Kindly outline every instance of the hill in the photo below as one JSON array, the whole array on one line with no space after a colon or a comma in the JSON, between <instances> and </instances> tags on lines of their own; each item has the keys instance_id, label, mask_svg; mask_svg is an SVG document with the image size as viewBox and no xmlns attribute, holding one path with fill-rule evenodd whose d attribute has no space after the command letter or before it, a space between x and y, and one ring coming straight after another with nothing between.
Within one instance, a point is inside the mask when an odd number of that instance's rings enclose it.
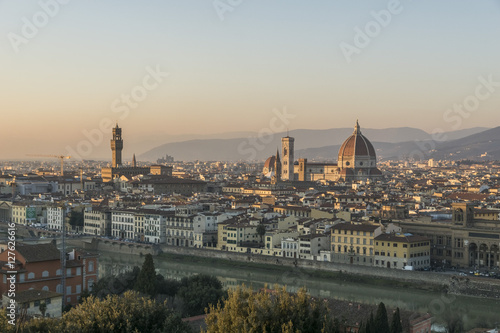
<instances>
[{"instance_id":1,"label":"hill","mask_svg":"<svg viewBox=\"0 0 500 333\"><path fill-rule=\"evenodd\" d=\"M239 138L199 139L165 143L138 156L139 160L155 161L160 157L167 154L173 156L177 160L191 161L196 160L216 160L223 161L254 160L264 160L275 153L281 146L281 138L287 135L286 131L259 138L257 134ZM289 135L295 138L296 158L305 157L312 159L336 160L339 147L347 137L352 134L352 128L339 128L320 130L301 129L290 131ZM376 129L362 128L362 132L375 146L378 156L384 159L401 156L407 156L419 146L414 142L431 140L431 135L417 128L405 127L401 128ZM485 128L472 128L464 130L450 132L446 133L446 137L451 139L462 138L472 133L482 132ZM238 133L233 131L232 135Z\"/></svg>"}]
</instances>

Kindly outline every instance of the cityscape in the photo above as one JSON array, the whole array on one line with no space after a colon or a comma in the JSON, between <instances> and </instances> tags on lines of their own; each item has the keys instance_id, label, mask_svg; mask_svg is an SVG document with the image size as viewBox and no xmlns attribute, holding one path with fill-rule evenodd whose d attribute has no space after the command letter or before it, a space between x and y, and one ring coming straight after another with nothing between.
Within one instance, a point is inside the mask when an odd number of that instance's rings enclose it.
<instances>
[{"instance_id":1,"label":"cityscape","mask_svg":"<svg viewBox=\"0 0 500 333\"><path fill-rule=\"evenodd\" d=\"M350 3L320 1L316 4L227 1L102 4L47 0L31 4L0 2L5 70L0 159L0 332L333 332L388 333L419 332L500 332L500 85L498 37L500 5L493 0L478 5L448 0L435 4L397 0Z\"/></svg>"}]
</instances>

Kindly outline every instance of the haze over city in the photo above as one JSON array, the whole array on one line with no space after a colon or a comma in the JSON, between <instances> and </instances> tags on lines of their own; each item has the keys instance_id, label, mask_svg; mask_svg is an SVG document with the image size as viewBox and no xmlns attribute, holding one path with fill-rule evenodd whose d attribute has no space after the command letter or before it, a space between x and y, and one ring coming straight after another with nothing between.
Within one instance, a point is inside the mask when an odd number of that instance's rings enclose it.
<instances>
[{"instance_id":1,"label":"haze over city","mask_svg":"<svg viewBox=\"0 0 500 333\"><path fill-rule=\"evenodd\" d=\"M0 0L1 115L0 142L0 332L71 332L220 332L496 333L500 332L500 187L500 0L364 0L356 1L238 0L88 1L52 0L16 1Z\"/></svg>"},{"instance_id":2,"label":"haze over city","mask_svg":"<svg viewBox=\"0 0 500 333\"><path fill-rule=\"evenodd\" d=\"M128 159L166 142L230 132L257 132L269 126L274 110L286 110L295 117L287 125L289 129L323 129L352 127L355 119L360 118L363 128L415 127L430 133L437 129L448 131L477 127L495 127L499 124L500 80L499 57L500 3L492 0L479 3L451 1L431 1L318 1L313 4L295 1L235 1L232 6L214 1L159 1L148 3L121 2L73 1L51 8L35 2L0 1L2 73L1 88L2 128L0 139L2 143L2 158L25 158L28 153L71 154L66 147L75 147L87 137L82 132L97 130L104 119L112 124L119 122L127 142L124 152ZM86 158L104 158L109 155L109 131L102 131L102 140ZM482 86L477 104L460 113L454 106L467 102L467 97L477 95L477 86ZM125 96L134 93L141 98L126 100Z\"/></svg>"}]
</instances>

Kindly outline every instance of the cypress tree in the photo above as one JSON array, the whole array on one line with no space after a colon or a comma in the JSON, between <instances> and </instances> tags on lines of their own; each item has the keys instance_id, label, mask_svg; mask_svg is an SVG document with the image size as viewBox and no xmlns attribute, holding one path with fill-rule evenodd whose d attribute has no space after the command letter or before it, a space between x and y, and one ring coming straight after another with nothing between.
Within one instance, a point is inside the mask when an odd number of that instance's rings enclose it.
<instances>
[{"instance_id":1,"label":"cypress tree","mask_svg":"<svg viewBox=\"0 0 500 333\"><path fill-rule=\"evenodd\" d=\"M374 328L375 326L375 332L380 333L389 333L391 332L389 326L387 312L385 306L383 302L381 302L378 307L375 319Z\"/></svg>"},{"instance_id":2,"label":"cypress tree","mask_svg":"<svg viewBox=\"0 0 500 333\"><path fill-rule=\"evenodd\" d=\"M376 333L375 328L375 324L374 319L373 312L371 312L370 317L367 323L366 328L366 333Z\"/></svg>"},{"instance_id":3,"label":"cypress tree","mask_svg":"<svg viewBox=\"0 0 500 333\"><path fill-rule=\"evenodd\" d=\"M147 254L141 269L138 275L137 280L135 284L134 289L140 292L151 296L155 296L156 292L157 284L157 279L154 265L153 258L151 254Z\"/></svg>"},{"instance_id":4,"label":"cypress tree","mask_svg":"<svg viewBox=\"0 0 500 333\"><path fill-rule=\"evenodd\" d=\"M366 331L364 324L363 326L363 321L360 321L358 331L360 333L365 333Z\"/></svg>"},{"instance_id":5,"label":"cypress tree","mask_svg":"<svg viewBox=\"0 0 500 333\"><path fill-rule=\"evenodd\" d=\"M393 316L391 326L391 333L402 333L403 331L402 324L401 326L400 311L398 307L396 310L396 311Z\"/></svg>"}]
</instances>

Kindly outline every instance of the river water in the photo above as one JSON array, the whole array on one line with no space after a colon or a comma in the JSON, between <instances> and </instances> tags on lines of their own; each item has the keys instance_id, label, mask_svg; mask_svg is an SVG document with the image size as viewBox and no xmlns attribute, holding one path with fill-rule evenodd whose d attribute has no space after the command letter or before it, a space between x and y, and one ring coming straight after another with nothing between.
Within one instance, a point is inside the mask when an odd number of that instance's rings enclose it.
<instances>
[{"instance_id":1,"label":"river water","mask_svg":"<svg viewBox=\"0 0 500 333\"><path fill-rule=\"evenodd\" d=\"M477 327L488 327L492 328L500 324L500 300L493 300L450 295L434 291L429 291L414 289L393 288L385 286L372 286L366 283L356 283L316 277L306 271L295 268L285 268L277 271L270 268L250 268L234 267L223 262L219 263L205 263L198 260L194 262L188 257L181 260L167 257L157 256L154 260L157 272L168 278L178 279L200 273L216 275L226 288L230 288L243 284L258 290L267 284L271 289L276 284L281 286L286 285L288 290L293 292L305 286L310 294L316 297L325 297L369 304L376 304L383 302L388 306L423 313L429 312L433 315L437 323L443 322L443 316L447 312L459 313L463 320L466 329ZM115 275L130 270L135 266L141 267L144 258L139 256L102 252L99 260L100 276Z\"/></svg>"}]
</instances>

